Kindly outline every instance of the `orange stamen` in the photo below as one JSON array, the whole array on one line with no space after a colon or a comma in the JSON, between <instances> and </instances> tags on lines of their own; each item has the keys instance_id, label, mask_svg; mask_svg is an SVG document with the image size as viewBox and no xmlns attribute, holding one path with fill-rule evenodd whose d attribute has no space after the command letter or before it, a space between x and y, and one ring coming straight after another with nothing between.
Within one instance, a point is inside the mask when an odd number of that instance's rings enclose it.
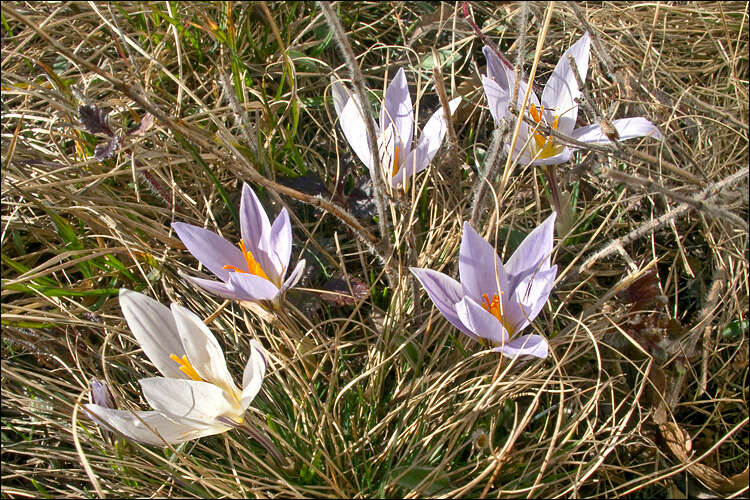
<instances>
[{"instance_id":1,"label":"orange stamen","mask_svg":"<svg viewBox=\"0 0 750 500\"><path fill-rule=\"evenodd\" d=\"M224 269L230 269L236 272L253 274L270 281L268 277L254 257L251 251L247 250L242 240L241 239L239 245L248 267L247 271L237 268L236 266L228 265L223 266Z\"/></svg>"},{"instance_id":2,"label":"orange stamen","mask_svg":"<svg viewBox=\"0 0 750 500\"><path fill-rule=\"evenodd\" d=\"M483 308L495 317L503 324L502 305L500 298L502 296L502 290L500 293L500 297L495 293L490 301L488 294L483 294L484 304L481 304Z\"/></svg>"},{"instance_id":3,"label":"orange stamen","mask_svg":"<svg viewBox=\"0 0 750 500\"><path fill-rule=\"evenodd\" d=\"M535 156L540 159L549 158L562 151L562 146L557 145L552 137L547 137L537 131L533 136L536 146L537 151L541 151ZM542 123L542 114L544 111L544 106L541 106L539 111L534 104L530 104L529 111L534 121L539 124ZM555 116L551 128L556 131L558 128L559 120L559 116Z\"/></svg>"},{"instance_id":4,"label":"orange stamen","mask_svg":"<svg viewBox=\"0 0 750 500\"><path fill-rule=\"evenodd\" d=\"M392 176L395 176L398 172L400 167L399 166L399 147L397 146L396 145L395 149L393 165L392 170Z\"/></svg>"},{"instance_id":5,"label":"orange stamen","mask_svg":"<svg viewBox=\"0 0 750 500\"><path fill-rule=\"evenodd\" d=\"M186 355L183 355L181 359L176 354L171 354L170 358L179 365L180 365L179 369L194 381L206 381L201 378L192 366L188 360Z\"/></svg>"}]
</instances>

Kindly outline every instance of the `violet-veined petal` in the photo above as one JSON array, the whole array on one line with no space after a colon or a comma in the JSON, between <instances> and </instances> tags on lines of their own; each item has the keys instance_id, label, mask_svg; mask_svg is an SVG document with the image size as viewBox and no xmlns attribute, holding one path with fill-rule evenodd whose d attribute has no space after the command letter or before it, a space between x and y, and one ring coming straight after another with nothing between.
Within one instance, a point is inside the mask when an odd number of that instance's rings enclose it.
<instances>
[{"instance_id":1,"label":"violet-veined petal","mask_svg":"<svg viewBox=\"0 0 750 500\"><path fill-rule=\"evenodd\" d=\"M171 353L180 356L185 354L175 321L169 308L154 300L140 293L125 289L120 289L119 298L121 309L131 331L146 355L160 373L167 377L178 378L188 378L170 358Z\"/></svg>"},{"instance_id":2,"label":"violet-veined petal","mask_svg":"<svg viewBox=\"0 0 750 500\"><path fill-rule=\"evenodd\" d=\"M279 294L283 294L289 289L297 284L302 277L306 262L303 258L298 263L295 268L283 284L279 291Z\"/></svg>"},{"instance_id":3,"label":"violet-veined petal","mask_svg":"<svg viewBox=\"0 0 750 500\"><path fill-rule=\"evenodd\" d=\"M397 146L401 148L410 147L413 135L414 120L413 115L413 109L408 86L404 70L400 68L386 90L380 116L380 127L383 132L392 124L396 132Z\"/></svg>"},{"instance_id":4,"label":"violet-veined petal","mask_svg":"<svg viewBox=\"0 0 750 500\"><path fill-rule=\"evenodd\" d=\"M237 296L237 294L228 287L227 283L214 280L209 280L191 276L179 270L178 273L182 278L187 280L211 294L224 298L236 300L248 300L243 296Z\"/></svg>"},{"instance_id":5,"label":"violet-veined petal","mask_svg":"<svg viewBox=\"0 0 750 500\"><path fill-rule=\"evenodd\" d=\"M230 401L231 396L218 386L211 383L199 381L153 377L139 380L145 398L152 407L175 421L182 422L186 420L198 422L205 425L213 425L219 416L233 416L237 415L238 402Z\"/></svg>"},{"instance_id":6,"label":"violet-veined petal","mask_svg":"<svg viewBox=\"0 0 750 500\"><path fill-rule=\"evenodd\" d=\"M550 265L551 253L553 248L554 226L557 213L553 211L551 215L547 217L544 222L527 235L513 254L507 261L505 265L505 269L509 277L510 285L513 289L519 281L535 271L548 269Z\"/></svg>"},{"instance_id":7,"label":"violet-veined petal","mask_svg":"<svg viewBox=\"0 0 750 500\"><path fill-rule=\"evenodd\" d=\"M267 280L258 276L246 273L233 273L227 283L229 290L237 296L243 298L237 300L248 300L253 301L272 300L279 294L279 290L274 284Z\"/></svg>"},{"instance_id":8,"label":"violet-veined petal","mask_svg":"<svg viewBox=\"0 0 750 500\"><path fill-rule=\"evenodd\" d=\"M484 46L482 50L485 56L487 63L487 76L495 82L500 90L503 90L507 95L511 90L511 82L504 64L502 62L489 46Z\"/></svg>"},{"instance_id":9,"label":"violet-veined petal","mask_svg":"<svg viewBox=\"0 0 750 500\"><path fill-rule=\"evenodd\" d=\"M590 37L587 32L582 37L566 50L558 62L543 90L542 97L542 103L546 109L559 116L558 131L568 136L573 130L577 119L578 107L575 99L579 97L581 92L567 56L572 55L576 63L582 81L585 81L589 63L590 49Z\"/></svg>"},{"instance_id":10,"label":"violet-veined petal","mask_svg":"<svg viewBox=\"0 0 750 500\"><path fill-rule=\"evenodd\" d=\"M230 272L223 266L230 265L243 269L248 266L239 248L217 234L197 226L179 222L175 222L171 224L180 239L191 254L195 257L221 280L226 281Z\"/></svg>"},{"instance_id":11,"label":"violet-veined petal","mask_svg":"<svg viewBox=\"0 0 750 500\"><path fill-rule=\"evenodd\" d=\"M142 443L161 446L166 443L177 444L203 436L215 434L229 429L225 426L192 424L183 422L176 422L159 412L155 411L134 411L110 409L94 404L85 404L86 414L99 424L119 432L128 438Z\"/></svg>"},{"instance_id":12,"label":"violet-veined petal","mask_svg":"<svg viewBox=\"0 0 750 500\"><path fill-rule=\"evenodd\" d=\"M548 354L548 343L544 338L538 335L531 334L518 337L507 342L502 346L496 347L492 350L500 352L505 356L511 358L518 356L532 356L542 358L546 358Z\"/></svg>"},{"instance_id":13,"label":"violet-veined petal","mask_svg":"<svg viewBox=\"0 0 750 500\"><path fill-rule=\"evenodd\" d=\"M506 273L503 265L494 248L475 231L468 222L464 222L462 239L459 254L459 271L464 294L480 302L484 294L488 294L489 298L508 288Z\"/></svg>"},{"instance_id":14,"label":"violet-veined petal","mask_svg":"<svg viewBox=\"0 0 750 500\"><path fill-rule=\"evenodd\" d=\"M266 370L266 364L261 346L255 340L251 340L251 349L250 356L243 372L243 387L241 397L241 409L246 409L259 392Z\"/></svg>"},{"instance_id":15,"label":"violet-veined petal","mask_svg":"<svg viewBox=\"0 0 750 500\"><path fill-rule=\"evenodd\" d=\"M173 302L171 308L187 358L198 375L206 381L223 388L228 391L237 389L228 370L222 349L211 332L205 324L196 314Z\"/></svg>"},{"instance_id":16,"label":"violet-veined petal","mask_svg":"<svg viewBox=\"0 0 750 500\"><path fill-rule=\"evenodd\" d=\"M269 240L271 246L270 253L271 260L274 266L272 270L265 270L268 276L275 282L280 284L283 281L285 272L288 267L292 248L292 230L288 212L286 208L283 208L272 225ZM268 273L273 272L274 276Z\"/></svg>"},{"instance_id":17,"label":"violet-veined petal","mask_svg":"<svg viewBox=\"0 0 750 500\"><path fill-rule=\"evenodd\" d=\"M509 113L508 109L510 97L509 93L501 88L495 81L485 76L482 76L482 82L488 102L488 107L496 125L499 126L504 118L508 117Z\"/></svg>"},{"instance_id":18,"label":"violet-veined petal","mask_svg":"<svg viewBox=\"0 0 750 500\"><path fill-rule=\"evenodd\" d=\"M427 292L430 298L437 308L446 319L457 328L464 333L475 339L478 337L460 320L456 311L456 304L463 299L464 294L460 283L446 275L437 271L422 268L410 267L410 271L415 275Z\"/></svg>"},{"instance_id":19,"label":"violet-veined petal","mask_svg":"<svg viewBox=\"0 0 750 500\"><path fill-rule=\"evenodd\" d=\"M628 118L612 120L611 122L617 131L619 136L619 140L625 140L636 137L649 136L655 139L659 140L663 139L662 134L652 122L643 117ZM599 124L595 124L573 130L571 137L579 141L594 144L607 144L611 142L602 131Z\"/></svg>"},{"instance_id":20,"label":"violet-veined petal","mask_svg":"<svg viewBox=\"0 0 750 500\"><path fill-rule=\"evenodd\" d=\"M241 236L246 249L252 252L254 258L264 271L273 273L272 260L269 255L271 245L270 241L271 227L267 214L254 191L247 184L243 183L241 203L240 204L240 222ZM240 269L247 270L247 264L245 263Z\"/></svg>"},{"instance_id":21,"label":"violet-veined petal","mask_svg":"<svg viewBox=\"0 0 750 500\"><path fill-rule=\"evenodd\" d=\"M555 281L558 266L554 265L548 269L530 274L523 278L513 292L505 311L506 315L506 324L510 325L514 333L518 333L534 320L546 303Z\"/></svg>"},{"instance_id":22,"label":"violet-veined petal","mask_svg":"<svg viewBox=\"0 0 750 500\"><path fill-rule=\"evenodd\" d=\"M508 337L508 333L502 323L493 315L469 297L465 297L455 305L458 316L463 324L464 324L479 337L487 339L492 342L499 344L507 341Z\"/></svg>"}]
</instances>

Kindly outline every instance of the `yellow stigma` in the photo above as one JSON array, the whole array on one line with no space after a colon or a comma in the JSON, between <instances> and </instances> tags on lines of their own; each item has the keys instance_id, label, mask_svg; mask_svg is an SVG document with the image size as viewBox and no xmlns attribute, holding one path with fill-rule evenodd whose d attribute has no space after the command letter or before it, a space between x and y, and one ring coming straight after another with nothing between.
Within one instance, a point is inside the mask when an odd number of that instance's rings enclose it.
<instances>
[{"instance_id":1,"label":"yellow stigma","mask_svg":"<svg viewBox=\"0 0 750 500\"><path fill-rule=\"evenodd\" d=\"M537 159L545 159L556 155L562 152L564 147L555 143L554 137L545 137L542 133L536 132L533 137L536 145L536 154L532 155ZM544 107L543 105L539 111L533 103L530 106L529 111L534 121L538 124L542 123L542 115L544 111ZM556 115L551 126L553 130L557 131L559 122L559 116Z\"/></svg>"},{"instance_id":2,"label":"yellow stigma","mask_svg":"<svg viewBox=\"0 0 750 500\"><path fill-rule=\"evenodd\" d=\"M189 377L193 380L198 381L204 381L197 373L188 360L186 355L183 355L181 358L174 354L170 354L170 358L179 365L180 365L179 369Z\"/></svg>"},{"instance_id":3,"label":"yellow stigma","mask_svg":"<svg viewBox=\"0 0 750 500\"><path fill-rule=\"evenodd\" d=\"M259 264L255 259L251 251L247 250L242 240L241 239L239 245L248 267L247 271L243 270L231 265L225 265L223 269L230 269L236 272L253 274L270 281L270 280Z\"/></svg>"},{"instance_id":4,"label":"yellow stigma","mask_svg":"<svg viewBox=\"0 0 750 500\"><path fill-rule=\"evenodd\" d=\"M393 163L392 170L392 176L395 176L398 172L400 167L399 166L399 147L397 146L396 145L395 150Z\"/></svg>"}]
</instances>

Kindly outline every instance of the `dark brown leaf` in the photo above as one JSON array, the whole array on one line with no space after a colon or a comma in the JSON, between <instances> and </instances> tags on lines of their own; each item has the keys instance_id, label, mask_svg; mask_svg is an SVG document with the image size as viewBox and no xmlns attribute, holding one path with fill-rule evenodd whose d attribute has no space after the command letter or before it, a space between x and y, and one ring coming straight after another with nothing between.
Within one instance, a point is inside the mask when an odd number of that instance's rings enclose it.
<instances>
[{"instance_id":1,"label":"dark brown leaf","mask_svg":"<svg viewBox=\"0 0 750 500\"><path fill-rule=\"evenodd\" d=\"M346 276L336 277L331 279L323 285L323 289L331 293L320 292L321 298L326 301L340 306L347 305L354 305L366 299L369 295L369 287L360 280Z\"/></svg>"},{"instance_id":2,"label":"dark brown leaf","mask_svg":"<svg viewBox=\"0 0 750 500\"><path fill-rule=\"evenodd\" d=\"M121 141L119 136L114 136L109 140L105 142L98 144L95 148L94 155L97 160L102 161L112 156L116 151L119 147Z\"/></svg>"},{"instance_id":3,"label":"dark brown leaf","mask_svg":"<svg viewBox=\"0 0 750 500\"><path fill-rule=\"evenodd\" d=\"M109 110L102 109L95 106L79 106L78 111L79 115L79 119L85 130L93 134L102 133L112 137L115 135L109 126L107 117L109 113Z\"/></svg>"}]
</instances>

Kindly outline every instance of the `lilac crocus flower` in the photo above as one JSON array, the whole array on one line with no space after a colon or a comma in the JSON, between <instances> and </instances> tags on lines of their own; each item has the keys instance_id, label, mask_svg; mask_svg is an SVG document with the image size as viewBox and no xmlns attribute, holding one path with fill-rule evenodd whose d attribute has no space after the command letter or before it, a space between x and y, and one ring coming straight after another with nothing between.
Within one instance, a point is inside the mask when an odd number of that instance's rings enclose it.
<instances>
[{"instance_id":1,"label":"lilac crocus flower","mask_svg":"<svg viewBox=\"0 0 750 500\"><path fill-rule=\"evenodd\" d=\"M241 240L238 248L225 239L210 231L190 224L175 222L172 226L189 251L222 281L209 280L180 274L193 283L211 293L225 298L271 304L277 308L284 293L298 282L304 269L305 261L301 259L290 276L286 278L292 247L292 232L287 209L283 208L272 225L255 193L247 184L243 184L242 197L240 207L240 220Z\"/></svg>"},{"instance_id":2,"label":"lilac crocus flower","mask_svg":"<svg viewBox=\"0 0 750 500\"><path fill-rule=\"evenodd\" d=\"M575 128L578 114L578 105L576 100L582 94L567 56L572 55L583 81L586 77L589 63L590 47L590 35L586 33L565 52L557 64L542 92L541 103L533 91L529 94L528 115L535 123L545 125L561 134L581 142L592 144L612 144L598 124ZM513 155L522 162L534 165L546 165L559 164L568 161L575 147L566 145L554 137L536 131L527 123L523 121ZM515 73L504 65L488 46L483 50L487 61L487 75L482 78L491 114L498 125L509 116L508 108L515 83ZM662 139L662 135L653 123L643 117L611 120L621 140L644 136ZM520 81L516 107L520 110L528 82ZM511 147L506 144L506 151Z\"/></svg>"},{"instance_id":3,"label":"lilac crocus flower","mask_svg":"<svg viewBox=\"0 0 750 500\"><path fill-rule=\"evenodd\" d=\"M555 281L557 266L551 266L555 212L526 237L504 266L494 248L475 231L468 222L464 222L464 230L459 253L459 271L461 282L434 270L411 267L411 271L419 280L435 305L445 318L461 331L473 339L491 344L494 350L508 357L527 356L546 357L548 353L548 344L542 336L532 334L518 335L538 314L546 302Z\"/></svg>"},{"instance_id":4,"label":"lilac crocus flower","mask_svg":"<svg viewBox=\"0 0 750 500\"><path fill-rule=\"evenodd\" d=\"M414 117L412 104L404 70L400 68L386 90L380 113L380 123L376 127L379 155L382 168L387 170L387 181L393 189L398 188L404 181L427 167L439 149L447 129L446 118L442 109L438 109L429 119L424 128L416 147L412 148ZM373 167L373 155L369 148L364 120L357 96L349 93L343 85L333 81L332 90L334 106L345 137L360 160L372 171ZM460 96L447 103L451 113L455 112L461 100Z\"/></svg>"}]
</instances>

